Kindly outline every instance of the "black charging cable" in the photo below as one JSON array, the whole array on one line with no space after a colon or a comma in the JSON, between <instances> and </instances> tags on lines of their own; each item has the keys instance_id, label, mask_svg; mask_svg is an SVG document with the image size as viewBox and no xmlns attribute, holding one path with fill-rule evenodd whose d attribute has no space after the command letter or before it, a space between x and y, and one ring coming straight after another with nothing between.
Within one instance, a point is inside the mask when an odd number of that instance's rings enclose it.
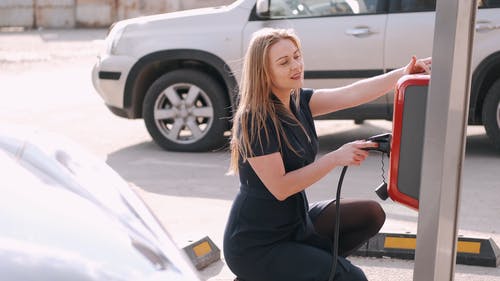
<instances>
[{"instance_id":1,"label":"black charging cable","mask_svg":"<svg viewBox=\"0 0 500 281\"><path fill-rule=\"evenodd\" d=\"M343 182L348 166L344 166L341 172L337 188L335 203L336 213L336 220L334 226L333 248L332 251L333 255L333 259L329 278L328 281L333 281L335 276L337 266L338 256L338 248L340 221L340 199L341 189ZM384 171L384 154L390 155L390 145L392 137L392 134L388 133L373 136L367 139L369 141L375 142L379 145L375 148L367 148L364 150L372 150L382 152L382 176L383 182L376 190L377 195L382 199L386 200L388 196L387 193L387 184L385 180Z\"/></svg>"},{"instance_id":2,"label":"black charging cable","mask_svg":"<svg viewBox=\"0 0 500 281\"><path fill-rule=\"evenodd\" d=\"M337 189L335 204L336 204L335 209L336 207L336 220L334 226L333 248L332 251L333 255L333 259L329 278L329 281L333 281L335 276L338 258L338 244L339 238L340 216L340 199L341 189L344 177L346 173L348 166L344 166L341 173L338 184Z\"/></svg>"}]
</instances>

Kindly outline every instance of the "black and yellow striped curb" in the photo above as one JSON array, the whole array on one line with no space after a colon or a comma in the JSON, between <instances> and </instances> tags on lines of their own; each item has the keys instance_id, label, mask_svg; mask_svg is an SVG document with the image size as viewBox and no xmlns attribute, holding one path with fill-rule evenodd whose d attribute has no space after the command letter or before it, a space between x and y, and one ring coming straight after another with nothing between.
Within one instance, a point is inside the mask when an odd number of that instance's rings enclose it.
<instances>
[{"instance_id":1,"label":"black and yellow striped curb","mask_svg":"<svg viewBox=\"0 0 500 281\"><path fill-rule=\"evenodd\" d=\"M220 250L207 235L206 237L194 242L189 243L187 246L183 247L183 249L195 267L200 270L217 261L221 259L221 254Z\"/></svg>"},{"instance_id":2,"label":"black and yellow striped curb","mask_svg":"<svg viewBox=\"0 0 500 281\"><path fill-rule=\"evenodd\" d=\"M378 233L353 254L357 256L378 257L387 257L403 259L414 259L416 246L416 235L406 234ZM500 265L500 251L498 247L492 239L481 239L475 238L459 237L457 244L457 257L456 262L460 264L480 266L491 267L496 267Z\"/></svg>"}]
</instances>

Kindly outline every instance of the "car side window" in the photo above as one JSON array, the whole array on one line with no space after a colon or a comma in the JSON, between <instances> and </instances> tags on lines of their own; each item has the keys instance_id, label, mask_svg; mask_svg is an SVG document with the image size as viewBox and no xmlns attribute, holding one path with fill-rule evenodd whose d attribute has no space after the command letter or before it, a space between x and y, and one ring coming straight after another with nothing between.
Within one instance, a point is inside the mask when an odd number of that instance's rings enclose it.
<instances>
[{"instance_id":1,"label":"car side window","mask_svg":"<svg viewBox=\"0 0 500 281\"><path fill-rule=\"evenodd\" d=\"M367 14L371 14L376 13L384 9L384 4L386 0L270 0L270 14L271 18L288 18L311 17L344 15Z\"/></svg>"},{"instance_id":2,"label":"car side window","mask_svg":"<svg viewBox=\"0 0 500 281\"><path fill-rule=\"evenodd\" d=\"M435 11L436 5L436 0L390 0L389 11L394 13L403 12L416 12ZM478 0L478 8L500 8L500 0Z\"/></svg>"},{"instance_id":3,"label":"car side window","mask_svg":"<svg viewBox=\"0 0 500 281\"><path fill-rule=\"evenodd\" d=\"M478 4L479 8L500 8L500 0L478 0Z\"/></svg>"},{"instance_id":4,"label":"car side window","mask_svg":"<svg viewBox=\"0 0 500 281\"><path fill-rule=\"evenodd\" d=\"M436 0L390 0L389 9L389 11L393 13L406 12L419 12L434 11L436 6Z\"/></svg>"}]
</instances>

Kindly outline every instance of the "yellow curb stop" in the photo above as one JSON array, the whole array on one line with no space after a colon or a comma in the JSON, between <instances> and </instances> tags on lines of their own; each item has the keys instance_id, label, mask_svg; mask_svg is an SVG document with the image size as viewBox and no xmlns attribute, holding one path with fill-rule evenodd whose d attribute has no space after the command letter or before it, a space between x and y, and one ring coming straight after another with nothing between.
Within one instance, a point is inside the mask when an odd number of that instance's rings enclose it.
<instances>
[{"instance_id":1,"label":"yellow curb stop","mask_svg":"<svg viewBox=\"0 0 500 281\"><path fill-rule=\"evenodd\" d=\"M194 266L199 270L200 270L217 261L220 260L220 250L213 242L208 236L207 236L197 241L193 242L182 248L190 259Z\"/></svg>"},{"instance_id":2,"label":"yellow curb stop","mask_svg":"<svg viewBox=\"0 0 500 281\"><path fill-rule=\"evenodd\" d=\"M403 259L414 259L416 246L416 235L409 234L379 233L368 241L353 254L358 256L379 257L387 257ZM500 264L500 251L495 242L491 239L484 239L465 237L459 237L457 243L457 264L461 264L491 267L498 267Z\"/></svg>"}]
</instances>

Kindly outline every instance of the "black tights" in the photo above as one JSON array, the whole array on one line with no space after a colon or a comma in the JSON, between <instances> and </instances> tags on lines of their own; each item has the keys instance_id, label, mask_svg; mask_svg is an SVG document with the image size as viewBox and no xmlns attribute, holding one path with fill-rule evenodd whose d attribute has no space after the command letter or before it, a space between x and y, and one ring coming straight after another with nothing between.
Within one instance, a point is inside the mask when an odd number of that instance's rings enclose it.
<instances>
[{"instance_id":1,"label":"black tights","mask_svg":"<svg viewBox=\"0 0 500 281\"><path fill-rule=\"evenodd\" d=\"M385 213L379 203L369 200L357 200L341 199L340 204L339 246L338 252L340 256L346 257L351 254L364 244L367 240L377 234L385 222ZM313 222L316 230L320 235L333 238L334 232L334 225L336 217L335 201L332 201L328 206L320 212Z\"/></svg>"}]
</instances>

